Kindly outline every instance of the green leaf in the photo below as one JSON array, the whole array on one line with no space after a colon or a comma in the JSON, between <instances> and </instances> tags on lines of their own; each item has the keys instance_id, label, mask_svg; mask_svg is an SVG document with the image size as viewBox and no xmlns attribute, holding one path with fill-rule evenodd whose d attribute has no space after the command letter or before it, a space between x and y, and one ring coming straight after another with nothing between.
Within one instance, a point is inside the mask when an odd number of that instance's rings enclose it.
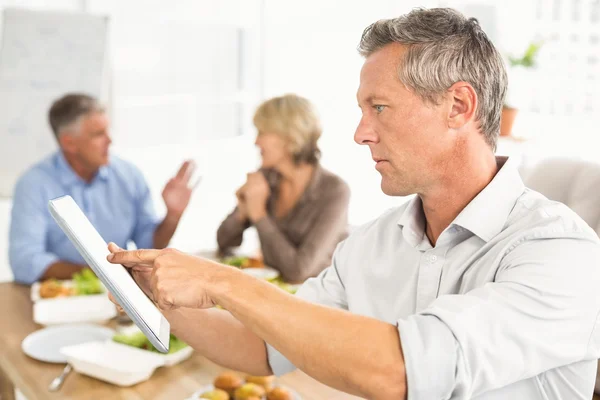
<instances>
[{"instance_id":1,"label":"green leaf","mask_svg":"<svg viewBox=\"0 0 600 400\"><path fill-rule=\"evenodd\" d=\"M112 340L119 343L142 349L154 352L160 353L151 343L147 338L142 332L135 332L130 334L117 334L113 336ZM174 353L188 346L187 344L172 334L171 333L169 341L169 350L168 354Z\"/></svg>"},{"instance_id":2,"label":"green leaf","mask_svg":"<svg viewBox=\"0 0 600 400\"><path fill-rule=\"evenodd\" d=\"M508 58L510 66L522 66L528 68L535 66L536 58L544 42L540 41L538 42L533 42L529 44L522 57L518 57L510 56Z\"/></svg>"},{"instance_id":3,"label":"green leaf","mask_svg":"<svg viewBox=\"0 0 600 400\"><path fill-rule=\"evenodd\" d=\"M86 268L79 272L73 275L74 288L76 295L88 295L99 294L104 293L104 289L100 281L91 270Z\"/></svg>"}]
</instances>

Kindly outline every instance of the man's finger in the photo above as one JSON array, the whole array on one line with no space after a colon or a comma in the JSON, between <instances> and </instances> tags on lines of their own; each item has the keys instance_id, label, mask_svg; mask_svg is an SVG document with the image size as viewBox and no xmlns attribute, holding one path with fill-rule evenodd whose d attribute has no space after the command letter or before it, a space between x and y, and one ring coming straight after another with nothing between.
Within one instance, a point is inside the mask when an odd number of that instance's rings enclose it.
<instances>
[{"instance_id":1,"label":"man's finger","mask_svg":"<svg viewBox=\"0 0 600 400\"><path fill-rule=\"evenodd\" d=\"M124 250L121 248L113 242L111 242L108 244L108 248L111 253L114 253L117 252Z\"/></svg>"},{"instance_id":2,"label":"man's finger","mask_svg":"<svg viewBox=\"0 0 600 400\"><path fill-rule=\"evenodd\" d=\"M139 250L125 251L121 251L109 254L107 257L108 261L115 264L123 264L126 266L133 264L146 263L151 263L160 255L160 250L156 249L149 249L143 250L137 249Z\"/></svg>"},{"instance_id":3,"label":"man's finger","mask_svg":"<svg viewBox=\"0 0 600 400\"><path fill-rule=\"evenodd\" d=\"M112 253L120 252L124 250L121 248L113 242L110 242L108 246L109 251ZM134 267L140 263L131 263L129 264L123 264L124 267L130 268ZM151 268L151 264L149 267Z\"/></svg>"}]
</instances>

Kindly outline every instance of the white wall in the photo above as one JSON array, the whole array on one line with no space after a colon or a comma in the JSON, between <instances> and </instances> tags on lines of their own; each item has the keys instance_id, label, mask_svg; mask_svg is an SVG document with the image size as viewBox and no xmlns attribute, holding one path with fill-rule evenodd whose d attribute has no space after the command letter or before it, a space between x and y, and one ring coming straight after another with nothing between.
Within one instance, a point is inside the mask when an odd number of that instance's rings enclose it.
<instances>
[{"instance_id":1,"label":"white wall","mask_svg":"<svg viewBox=\"0 0 600 400\"><path fill-rule=\"evenodd\" d=\"M187 62L210 63L206 46L201 46L210 38L201 36L195 42L195 23L241 27L252 32L249 55L259 59L246 64L245 76L250 94L259 94L263 83L256 78L261 76L256 69L260 64L260 37L256 33L260 29L261 1L227 0L216 3L209 0L177 0L177 6L159 1L132 0L122 1L89 0L85 1L26 0L22 1L0 0L0 11L5 7L14 6L35 9L49 9L80 11L83 5L87 5L87 11L111 16L111 52L112 79L114 86L121 81L128 82L135 71L132 60L139 60L138 76L147 76L147 83L136 81L136 85L128 84L126 94L114 87L109 109L112 118L113 152L131 161L141 168L147 179L159 213L164 212L161 193L163 186L185 158L197 160L199 175L203 176L202 182L193 195L191 203L173 240L173 245L187 251L196 251L215 247L215 233L219 223L234 205L234 192L243 182L246 172L256 168L257 155L252 144L253 138L250 134L218 140L210 139L218 135L218 125L207 126L206 121L196 121L195 115L212 109L205 107L197 112L184 104L180 110L174 110L174 100L202 92L202 84L215 78L191 71ZM122 41L115 34L126 32L130 23L132 29L144 25L144 29L153 24L168 34L189 26L189 35L172 39L181 51L171 51L169 57L161 52L165 49L164 37L160 43L153 43L153 37L132 34ZM0 199L0 281L12 279L8 264L7 247L11 199ZM151 106L143 111L149 117L156 117L154 105L161 102L168 110L164 113L173 117L171 121L140 125L128 120L124 108L134 105L138 111L145 106L134 101L143 97L152 102ZM161 62L160 66L147 65L153 59L147 55L156 55ZM240 100L259 101L249 95ZM223 118L222 125L231 124L229 119ZM193 81L189 85L181 84L181 80ZM201 99L193 104L202 107ZM248 126L250 117L246 115ZM134 119L141 115L137 112Z\"/></svg>"},{"instance_id":2,"label":"white wall","mask_svg":"<svg viewBox=\"0 0 600 400\"><path fill-rule=\"evenodd\" d=\"M363 29L376 19L398 15L408 9L407 5L400 6L394 0L382 0L369 2L317 1L312 0L305 2L266 0L264 4L264 46L266 53L263 75L263 88L267 97L289 92L296 92L314 101L323 119L325 131L321 144L324 155L323 164L348 181L353 191L350 216L351 223L358 224L374 217L383 209L398 203L397 199L386 198L379 189L379 177L374 169L367 149L354 144L352 137L359 117L355 96L362 61L355 49ZM194 251L215 247L215 229L234 204L234 190L243 183L246 173L257 167L258 158L253 145L253 133L225 140L187 141L183 143L171 143L179 132L147 132L152 137L164 137L165 145L150 147L132 145L131 140L125 140L129 132L124 132L116 125L113 130L115 142L113 151L139 166L146 175L159 212L165 212L159 195L164 184L184 158L194 158L204 179L195 192L190 205L173 240L173 245L187 251ZM142 3L130 0L122 4L114 18L121 22L129 18L140 18L134 12ZM5 235L8 230L10 201L2 200L0 204L0 232ZM0 280L7 278L6 238L0 237ZM163 3L144 3L145 17L152 18L165 11ZM90 1L92 11L110 14L113 3ZM255 9L235 12L233 18L255 18L260 9L260 3L255 1ZM44 2L9 2L0 0L0 5L18 5L39 8L46 7ZM55 7L62 9L77 9L79 2L62 2ZM224 21L223 7L214 6L208 10ZM179 5L190 7L190 1L180 1ZM173 8L169 7L169 18L175 18ZM181 126L180 121L174 121L173 130ZM183 12L189 21L192 11Z\"/></svg>"},{"instance_id":3,"label":"white wall","mask_svg":"<svg viewBox=\"0 0 600 400\"><path fill-rule=\"evenodd\" d=\"M380 190L380 178L373 165L368 149L353 143L353 134L360 117L355 97L362 60L356 50L363 29L377 19L398 16L416 6L436 6L437 0L420 1L374 0L370 1L314 0L263 0L264 12L261 28L264 57L261 86L265 98L289 92L295 92L312 100L320 112L324 126L324 134L321 141L324 166L343 177L351 186L350 224L361 224L379 215L386 209L401 203L403 199L386 197ZM186 251L195 251L215 247L215 232L220 222L234 204L234 190L244 182L245 174L257 166L258 158L253 146L254 134L250 132L240 137L221 140L201 140L173 143L182 121L174 121L172 129L161 128L147 133L155 138L164 136L164 145L149 147L132 145L131 141L123 140L128 133L114 127L114 151L139 166L146 175L159 212L165 212L159 195L165 182L176 170L180 162L187 157L195 159L204 178L197 190L174 238L173 245ZM256 18L260 12L261 0L256 0L251 8L243 1L245 10L231 10L231 1L222 6L205 1L198 3L193 0L177 0L178 7L158 1L144 2L139 0L109 1L92 0L84 3L95 5L96 11L105 11L111 7L120 9L118 17L123 21L139 18L156 18L161 12L173 19L179 9L188 21L194 18L200 4L223 21L233 14L232 18ZM0 200L0 281L9 277L6 249L10 201ZM35 8L48 8L75 9L82 4L78 1L46 1L40 0L16 1L0 0L0 7L10 5L30 5ZM546 135L546 126L535 123L526 125ZM467 2L455 0L442 2L451 5ZM137 7L144 10L144 15L135 14ZM488 4L491 0L472 0Z\"/></svg>"}]
</instances>

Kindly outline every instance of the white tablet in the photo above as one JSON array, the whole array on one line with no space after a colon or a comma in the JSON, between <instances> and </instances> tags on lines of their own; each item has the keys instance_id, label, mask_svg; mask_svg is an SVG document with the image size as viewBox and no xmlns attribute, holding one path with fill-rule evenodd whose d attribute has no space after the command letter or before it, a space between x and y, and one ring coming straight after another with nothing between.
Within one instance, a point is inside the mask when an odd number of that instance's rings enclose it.
<instances>
[{"instance_id":1,"label":"white tablet","mask_svg":"<svg viewBox=\"0 0 600 400\"><path fill-rule=\"evenodd\" d=\"M145 294L123 266L109 263L106 258L109 253L107 244L72 198L68 195L49 201L49 209L52 216L94 272L113 295L129 316L157 349L165 354L169 349L170 325L155 305Z\"/></svg>"}]
</instances>

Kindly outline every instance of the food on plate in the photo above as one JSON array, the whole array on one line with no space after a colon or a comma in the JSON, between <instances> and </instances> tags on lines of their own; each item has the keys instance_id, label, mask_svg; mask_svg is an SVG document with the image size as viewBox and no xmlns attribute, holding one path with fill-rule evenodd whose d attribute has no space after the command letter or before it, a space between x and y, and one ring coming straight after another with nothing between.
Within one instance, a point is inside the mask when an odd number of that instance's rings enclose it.
<instances>
[{"instance_id":1,"label":"food on plate","mask_svg":"<svg viewBox=\"0 0 600 400\"><path fill-rule=\"evenodd\" d=\"M256 397L261 398L265 395L265 391L263 387L259 385L252 383L247 383L235 390L234 395L234 400L247 400L253 398L251 397Z\"/></svg>"},{"instance_id":2,"label":"food on plate","mask_svg":"<svg viewBox=\"0 0 600 400\"><path fill-rule=\"evenodd\" d=\"M222 258L221 262L228 265L233 266L244 269L247 268L264 268L264 264L262 260L257 258L252 257L240 256L234 256L230 257Z\"/></svg>"},{"instance_id":3,"label":"food on plate","mask_svg":"<svg viewBox=\"0 0 600 400\"><path fill-rule=\"evenodd\" d=\"M89 268L85 268L80 272L74 274L73 277L74 290L76 295L88 295L99 294L104 293L104 288L100 280Z\"/></svg>"},{"instance_id":4,"label":"food on plate","mask_svg":"<svg viewBox=\"0 0 600 400\"><path fill-rule=\"evenodd\" d=\"M142 332L136 332L128 334L117 334L113 336L112 340L119 343L155 352L159 352L151 343L147 338ZM186 343L171 334L170 336L169 349L169 354L174 353L188 346Z\"/></svg>"},{"instance_id":5,"label":"food on plate","mask_svg":"<svg viewBox=\"0 0 600 400\"><path fill-rule=\"evenodd\" d=\"M212 384L217 388L225 391L231 395L239 388L243 385L244 381L240 376L232 372L224 372L218 376Z\"/></svg>"},{"instance_id":6,"label":"food on plate","mask_svg":"<svg viewBox=\"0 0 600 400\"><path fill-rule=\"evenodd\" d=\"M267 400L293 400L293 398L292 393L288 390L282 387L276 387L267 393Z\"/></svg>"},{"instance_id":7,"label":"food on plate","mask_svg":"<svg viewBox=\"0 0 600 400\"><path fill-rule=\"evenodd\" d=\"M50 280L43 281L40 285L39 293L41 298L51 298L69 296L73 295L73 291L71 288L67 287L61 282L54 279L48 279Z\"/></svg>"},{"instance_id":8,"label":"food on plate","mask_svg":"<svg viewBox=\"0 0 600 400\"><path fill-rule=\"evenodd\" d=\"M220 389L216 389L202 393L199 397L200 399L217 400L229 400L230 398L229 394L227 392Z\"/></svg>"},{"instance_id":9,"label":"food on plate","mask_svg":"<svg viewBox=\"0 0 600 400\"><path fill-rule=\"evenodd\" d=\"M54 279L47 280L40 283L39 293L40 297L45 299L49 298L62 297L81 295L91 295L104 293L104 288L101 282L90 269L85 268L80 272L73 274L73 281L61 281Z\"/></svg>"},{"instance_id":10,"label":"food on plate","mask_svg":"<svg viewBox=\"0 0 600 400\"><path fill-rule=\"evenodd\" d=\"M249 383L253 383L263 387L267 392L271 390L273 388L275 380L275 375L270 375L272 376L246 376L246 382Z\"/></svg>"},{"instance_id":11,"label":"food on plate","mask_svg":"<svg viewBox=\"0 0 600 400\"><path fill-rule=\"evenodd\" d=\"M297 286L285 282L280 278L282 277L276 277L276 278L268 280L268 281L272 283L291 294L295 294L297 290Z\"/></svg>"}]
</instances>

